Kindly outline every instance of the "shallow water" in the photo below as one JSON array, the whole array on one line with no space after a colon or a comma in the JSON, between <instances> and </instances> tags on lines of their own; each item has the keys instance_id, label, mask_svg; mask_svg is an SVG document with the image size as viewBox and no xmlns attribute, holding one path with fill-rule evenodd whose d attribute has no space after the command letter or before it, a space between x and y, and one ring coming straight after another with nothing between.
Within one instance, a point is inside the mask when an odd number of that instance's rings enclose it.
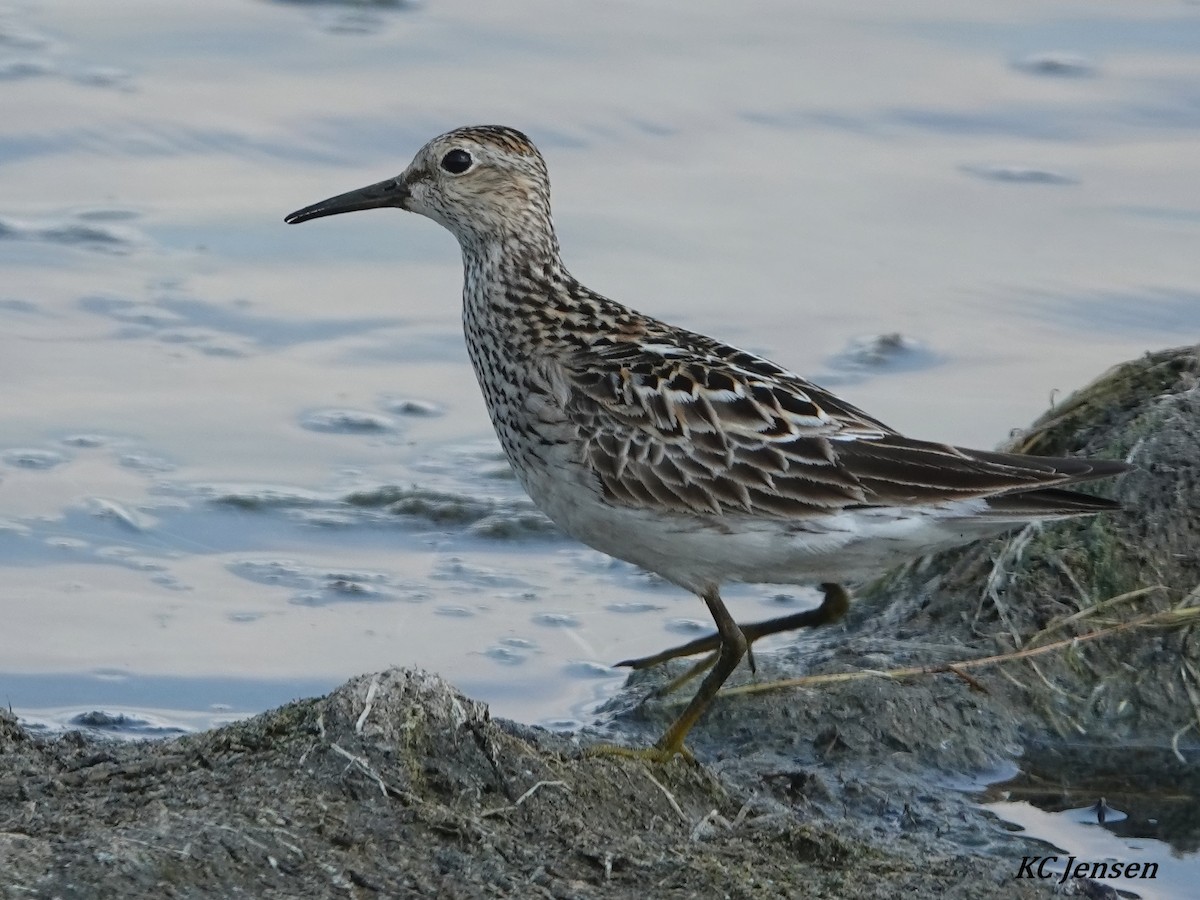
<instances>
[{"instance_id":1,"label":"shallow water","mask_svg":"<svg viewBox=\"0 0 1200 900\"><path fill-rule=\"evenodd\" d=\"M1200 864L1200 805L1200 779L1194 766L1168 748L1130 746L1116 749L1107 743L1099 746L1069 745L1052 748L1029 747L1020 772L1006 773L979 793L985 809L1008 824L1009 829L1044 843L1044 850L1030 849L1030 855L1057 857L1045 864L1046 884L1056 884L1070 861L1139 866L1138 876L1096 879L1128 895L1153 900L1193 897ZM1012 872L1019 872L1022 859L1013 855Z\"/></svg>"},{"instance_id":2,"label":"shallow water","mask_svg":"<svg viewBox=\"0 0 1200 900\"><path fill-rule=\"evenodd\" d=\"M127 711L164 727L195 727L324 690L354 674L395 664L432 667L504 716L551 725L577 723L622 680L607 664L687 639L707 618L694 598L563 538L527 504L500 457L461 344L454 240L428 221L383 210L287 228L281 216L320 198L398 173L424 139L459 124L493 120L523 127L543 148L555 179L557 218L568 264L589 284L646 311L759 351L831 385L897 428L988 447L1117 360L1194 337L1200 329L1200 8L1174 3L765 3L752 16L736 4L354 3L27 0L0 10L0 623L0 698L34 721L65 725L87 710ZM731 589L734 610L748 619L816 601L808 589Z\"/></svg>"}]
</instances>

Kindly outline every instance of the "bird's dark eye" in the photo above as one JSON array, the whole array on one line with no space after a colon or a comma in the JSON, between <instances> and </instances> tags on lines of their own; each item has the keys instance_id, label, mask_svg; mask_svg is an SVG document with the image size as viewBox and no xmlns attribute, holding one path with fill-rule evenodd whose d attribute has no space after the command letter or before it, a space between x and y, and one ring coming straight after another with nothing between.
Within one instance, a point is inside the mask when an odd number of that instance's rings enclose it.
<instances>
[{"instance_id":1,"label":"bird's dark eye","mask_svg":"<svg viewBox=\"0 0 1200 900\"><path fill-rule=\"evenodd\" d=\"M460 174L466 171L472 164L473 160L471 156L467 151L460 149L455 149L448 152L441 160L441 167L448 172L455 174Z\"/></svg>"}]
</instances>

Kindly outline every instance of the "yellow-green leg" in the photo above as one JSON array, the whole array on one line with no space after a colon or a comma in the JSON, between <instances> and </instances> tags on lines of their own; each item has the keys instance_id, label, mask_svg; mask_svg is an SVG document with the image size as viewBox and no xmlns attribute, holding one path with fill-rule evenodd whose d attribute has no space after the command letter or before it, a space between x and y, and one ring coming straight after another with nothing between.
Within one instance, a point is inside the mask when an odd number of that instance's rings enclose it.
<instances>
[{"instance_id":1,"label":"yellow-green leg","mask_svg":"<svg viewBox=\"0 0 1200 900\"><path fill-rule=\"evenodd\" d=\"M702 681L698 690L684 710L652 748L640 750L605 745L589 748L588 755L614 755L665 763L678 754L691 758L684 745L685 738L693 726L705 712L715 695L746 653L748 646L747 638L728 612L715 587L702 596L718 629L713 641L718 647L711 669Z\"/></svg>"}]
</instances>

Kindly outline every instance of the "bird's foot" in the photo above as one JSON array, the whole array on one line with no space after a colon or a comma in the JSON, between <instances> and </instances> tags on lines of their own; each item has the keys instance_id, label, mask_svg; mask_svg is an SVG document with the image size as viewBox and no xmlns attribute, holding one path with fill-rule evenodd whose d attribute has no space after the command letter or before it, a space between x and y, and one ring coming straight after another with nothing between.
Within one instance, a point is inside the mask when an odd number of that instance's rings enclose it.
<instances>
[{"instance_id":1,"label":"bird's foot","mask_svg":"<svg viewBox=\"0 0 1200 900\"><path fill-rule=\"evenodd\" d=\"M747 660L752 673L757 671L751 645L760 638L777 633L838 622L849 609L850 595L843 586L833 583L824 583L820 586L825 595L822 604L815 609L751 624L740 627L747 643ZM719 656L720 636L713 634L661 652L655 655L620 662L614 665L638 670L651 667L673 659L708 652L706 656L685 671L654 691L650 696L657 698L667 696L711 668Z\"/></svg>"}]
</instances>

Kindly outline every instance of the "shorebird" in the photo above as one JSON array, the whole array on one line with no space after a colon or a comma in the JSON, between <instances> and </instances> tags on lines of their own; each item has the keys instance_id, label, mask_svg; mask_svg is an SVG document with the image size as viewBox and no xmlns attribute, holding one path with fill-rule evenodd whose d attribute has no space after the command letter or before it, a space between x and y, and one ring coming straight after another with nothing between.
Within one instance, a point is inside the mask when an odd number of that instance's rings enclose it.
<instances>
[{"instance_id":1,"label":"shorebird","mask_svg":"<svg viewBox=\"0 0 1200 900\"><path fill-rule=\"evenodd\" d=\"M464 267L463 318L466 343L496 434L521 484L539 508L572 537L616 558L638 565L701 597L714 619L717 635L625 665L640 666L712 649L711 667L688 705L653 747L636 753L658 761L685 753L685 737L756 638L841 617L849 597L841 585L877 574L892 564L1038 522L1118 509L1113 501L1064 490L1062 486L1119 474L1128 467L1119 461L1041 457L968 449L906 437L847 402L767 359L637 312L582 285L564 267L551 215L549 177L542 155L523 133L505 126L471 126L450 131L426 143L401 175L309 205L285 217L289 224L359 210L392 207L421 214L449 229L460 243ZM819 610L739 628L720 597L726 582L821 584L827 598Z\"/></svg>"}]
</instances>

